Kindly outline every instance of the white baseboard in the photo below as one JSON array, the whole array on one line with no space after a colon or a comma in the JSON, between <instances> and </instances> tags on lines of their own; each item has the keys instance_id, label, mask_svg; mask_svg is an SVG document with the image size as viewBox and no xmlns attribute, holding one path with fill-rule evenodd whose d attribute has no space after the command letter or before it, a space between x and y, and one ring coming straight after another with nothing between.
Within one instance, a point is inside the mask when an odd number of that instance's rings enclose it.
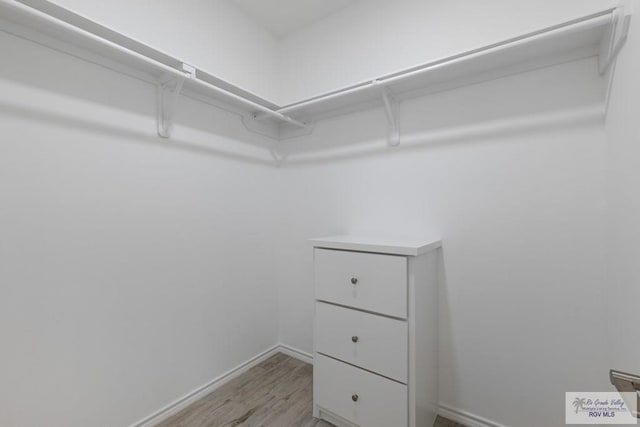
<instances>
[{"instance_id":1,"label":"white baseboard","mask_svg":"<svg viewBox=\"0 0 640 427\"><path fill-rule=\"evenodd\" d=\"M508 427L506 426L487 419L453 407L440 403L438 409L438 414L448 419L459 423L469 427Z\"/></svg>"},{"instance_id":2,"label":"white baseboard","mask_svg":"<svg viewBox=\"0 0 640 427\"><path fill-rule=\"evenodd\" d=\"M289 356L310 364L313 364L313 355L303 351L284 344L278 344L278 351Z\"/></svg>"},{"instance_id":3,"label":"white baseboard","mask_svg":"<svg viewBox=\"0 0 640 427\"><path fill-rule=\"evenodd\" d=\"M278 353L282 353L308 363L313 364L313 359L312 355L297 349L282 344L278 344L253 357L185 395L143 419L131 425L131 427L152 427L167 419L194 402L215 390L231 380L245 372L272 356Z\"/></svg>"}]
</instances>

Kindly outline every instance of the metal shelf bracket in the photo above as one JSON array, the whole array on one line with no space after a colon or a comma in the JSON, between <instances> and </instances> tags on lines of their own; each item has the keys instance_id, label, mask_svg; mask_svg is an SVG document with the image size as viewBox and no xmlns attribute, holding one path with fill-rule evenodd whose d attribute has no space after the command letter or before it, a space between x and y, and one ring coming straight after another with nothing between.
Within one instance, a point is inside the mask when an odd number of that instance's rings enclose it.
<instances>
[{"instance_id":1,"label":"metal shelf bracket","mask_svg":"<svg viewBox=\"0 0 640 427\"><path fill-rule=\"evenodd\" d=\"M170 138L173 127L173 119L175 112L175 105L180 94L184 83L186 79L195 79L196 75L196 69L188 64L183 64L184 77L173 77L166 81L158 82L157 87L157 131L159 136L163 138Z\"/></svg>"},{"instance_id":2,"label":"metal shelf bracket","mask_svg":"<svg viewBox=\"0 0 640 427\"><path fill-rule=\"evenodd\" d=\"M400 143L400 135L397 117L397 101L392 96L388 88L380 83L378 80L374 80L373 84L380 87L388 124L388 143L392 146L398 146Z\"/></svg>"}]
</instances>

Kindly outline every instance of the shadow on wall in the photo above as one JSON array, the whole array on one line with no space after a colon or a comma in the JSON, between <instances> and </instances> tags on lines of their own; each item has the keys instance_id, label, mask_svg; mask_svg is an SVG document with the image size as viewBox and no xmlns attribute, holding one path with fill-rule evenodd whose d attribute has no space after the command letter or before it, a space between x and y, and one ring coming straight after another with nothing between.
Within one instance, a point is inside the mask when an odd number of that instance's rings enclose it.
<instances>
[{"instance_id":1,"label":"shadow on wall","mask_svg":"<svg viewBox=\"0 0 640 427\"><path fill-rule=\"evenodd\" d=\"M457 374L460 370L456 360L447 356L452 355L457 355L458 351L455 347L456 340L451 338L454 331L450 307L449 294L447 284L447 278L445 258L446 247L444 243L442 247L438 252L437 268L439 292L438 311L438 320L439 362L438 371L440 389L445 384L451 384L452 394L456 402L460 397L456 391L461 382ZM443 351L446 347L448 350L448 355Z\"/></svg>"},{"instance_id":2,"label":"shadow on wall","mask_svg":"<svg viewBox=\"0 0 640 427\"><path fill-rule=\"evenodd\" d=\"M390 147L384 138L374 137L366 141L348 146L341 146L336 149L331 149L296 155L284 154L284 164L294 166L327 163L353 160L357 158L388 155L389 151L400 152L421 150L430 147L444 146L454 143L472 144L480 140L486 140L491 137L497 138L529 131L550 131L604 121L604 110L602 105L597 104L580 109L556 111L550 113L520 117L507 120L473 124L451 128L445 128L432 131L418 132L402 137L400 145L396 147Z\"/></svg>"},{"instance_id":3,"label":"shadow on wall","mask_svg":"<svg viewBox=\"0 0 640 427\"><path fill-rule=\"evenodd\" d=\"M234 153L188 140L175 138L163 139L152 133L134 130L111 125L106 122L100 122L38 109L23 107L0 102L0 115L12 116L22 119L28 119L53 125L66 127L128 140L137 143L147 144L156 148L172 150L181 150L200 155L208 155L231 160L242 161L260 165L273 166L273 161L239 153Z\"/></svg>"}]
</instances>

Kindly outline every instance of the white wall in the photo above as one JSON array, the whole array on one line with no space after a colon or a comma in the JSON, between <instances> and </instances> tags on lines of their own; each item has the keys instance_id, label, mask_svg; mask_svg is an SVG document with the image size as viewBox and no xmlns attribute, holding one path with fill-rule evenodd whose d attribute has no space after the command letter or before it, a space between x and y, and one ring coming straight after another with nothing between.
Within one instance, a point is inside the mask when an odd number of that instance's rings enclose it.
<instances>
[{"instance_id":1,"label":"white wall","mask_svg":"<svg viewBox=\"0 0 640 427\"><path fill-rule=\"evenodd\" d=\"M135 39L176 57L259 96L276 103L280 97L275 82L279 75L278 53L279 45L274 36L254 23L238 9L225 0L190 0L170 1L148 0L120 0L98 1L76 0L53 0L53 2Z\"/></svg>"},{"instance_id":2,"label":"white wall","mask_svg":"<svg viewBox=\"0 0 640 427\"><path fill-rule=\"evenodd\" d=\"M607 285L607 300L610 305L610 328L612 340L612 368L640 375L640 343L637 338L638 334L638 303L640 299L640 204L640 194L638 190L640 182L640 84L638 77L640 73L640 28L637 14L640 10L640 1L634 0L635 16L631 28L628 42L621 53L617 64L607 124L608 150L608 229L610 240Z\"/></svg>"},{"instance_id":3,"label":"white wall","mask_svg":"<svg viewBox=\"0 0 640 427\"><path fill-rule=\"evenodd\" d=\"M425 235L441 234L444 244L445 283L441 301L441 404L510 426L564 426L564 392L574 390L607 390L608 348L593 337L606 336L606 308L604 304L604 168L605 136L601 118L588 123L590 107L599 108L603 89L594 59L510 77L405 102L400 109L401 146L397 149L386 148L384 112L378 110L346 116L318 124L312 136L287 142L291 156L280 177L282 212L279 235L280 332L283 343L308 351L312 351L312 253L304 239L344 232ZM558 120L570 116L573 110L573 121ZM508 130L517 121L523 124Z\"/></svg>"},{"instance_id":4,"label":"white wall","mask_svg":"<svg viewBox=\"0 0 640 427\"><path fill-rule=\"evenodd\" d=\"M155 92L152 86L0 33L0 129L0 338L0 425L7 427L128 426L277 343L277 290L274 280L273 231L275 170L269 163L264 139L248 136L238 117L180 97L176 130L171 140L159 139L155 132Z\"/></svg>"},{"instance_id":5,"label":"white wall","mask_svg":"<svg viewBox=\"0 0 640 427\"><path fill-rule=\"evenodd\" d=\"M352 6L282 40L280 70L280 101L286 104L351 85L457 53L483 46L592 13L617 4L617 0L549 0L527 1L496 0L488 1L451 0L441 1L407 0L362 0Z\"/></svg>"}]
</instances>

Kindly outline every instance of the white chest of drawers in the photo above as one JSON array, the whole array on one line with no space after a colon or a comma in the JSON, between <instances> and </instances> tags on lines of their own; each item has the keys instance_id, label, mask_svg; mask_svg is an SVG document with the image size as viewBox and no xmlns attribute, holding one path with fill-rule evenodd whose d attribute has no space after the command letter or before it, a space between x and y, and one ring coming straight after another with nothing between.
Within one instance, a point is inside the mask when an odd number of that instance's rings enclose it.
<instances>
[{"instance_id":1,"label":"white chest of drawers","mask_svg":"<svg viewBox=\"0 0 640 427\"><path fill-rule=\"evenodd\" d=\"M439 239L415 242L356 236L336 236L311 240L314 250L315 316L314 357L314 415L342 427L431 427L436 417L438 396L437 384L438 372L437 321L438 317L437 250L441 245Z\"/></svg>"}]
</instances>

